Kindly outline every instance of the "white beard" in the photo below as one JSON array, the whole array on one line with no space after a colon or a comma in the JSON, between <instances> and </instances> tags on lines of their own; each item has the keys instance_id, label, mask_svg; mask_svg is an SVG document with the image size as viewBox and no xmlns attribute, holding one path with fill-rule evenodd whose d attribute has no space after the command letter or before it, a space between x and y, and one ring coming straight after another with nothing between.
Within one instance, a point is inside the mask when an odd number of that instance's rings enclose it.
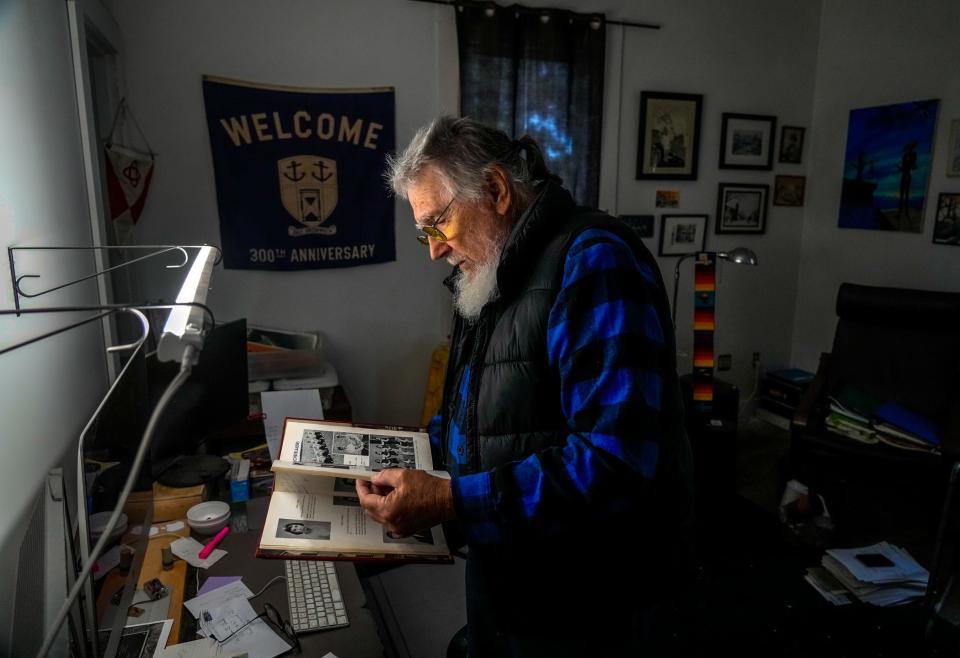
<instances>
[{"instance_id":1,"label":"white beard","mask_svg":"<svg viewBox=\"0 0 960 658\"><path fill-rule=\"evenodd\" d=\"M497 271L499 263L500 250L498 248L494 256L481 265L477 266L473 273L473 277L469 279L463 271L459 273L454 282L455 287L454 304L459 314L469 321L477 320L484 306L494 298L497 292Z\"/></svg>"}]
</instances>

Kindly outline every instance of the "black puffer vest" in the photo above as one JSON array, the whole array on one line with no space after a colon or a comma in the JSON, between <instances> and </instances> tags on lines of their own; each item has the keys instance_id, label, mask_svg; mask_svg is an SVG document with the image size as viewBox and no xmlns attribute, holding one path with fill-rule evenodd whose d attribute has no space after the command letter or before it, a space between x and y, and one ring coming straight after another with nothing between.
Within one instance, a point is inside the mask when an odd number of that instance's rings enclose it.
<instances>
[{"instance_id":1,"label":"black puffer vest","mask_svg":"<svg viewBox=\"0 0 960 658\"><path fill-rule=\"evenodd\" d=\"M549 314L559 292L567 250L580 232L590 228L602 228L613 232L631 246L640 262L646 262L657 275L660 289L664 289L655 260L633 231L605 214L576 207L565 189L548 182L541 194L516 224L503 251L497 274L499 297L484 308L476 322L468 323L456 316L442 406L443 446L448 446L446 431L456 403L456 388L465 365L470 367L467 411L463 428L468 454L457 459L444 452L448 469L456 461L468 463L471 472L485 471L514 460L521 460L538 450L564 444L568 431L560 406L560 384L558 372L547 362L547 329ZM682 413L676 377L664 385L664 412L672 417L665 425L682 433ZM670 316L665 293L659 296L657 314L668 324ZM668 332L668 354L675 354L672 332ZM678 442L686 444L685 435Z\"/></svg>"}]
</instances>

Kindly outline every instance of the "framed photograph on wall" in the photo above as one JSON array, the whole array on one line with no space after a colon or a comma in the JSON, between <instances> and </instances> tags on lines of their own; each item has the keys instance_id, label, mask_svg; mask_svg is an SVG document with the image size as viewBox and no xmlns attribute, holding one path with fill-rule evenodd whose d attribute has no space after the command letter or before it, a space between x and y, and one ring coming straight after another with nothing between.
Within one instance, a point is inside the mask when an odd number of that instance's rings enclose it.
<instances>
[{"instance_id":1,"label":"framed photograph on wall","mask_svg":"<svg viewBox=\"0 0 960 658\"><path fill-rule=\"evenodd\" d=\"M960 177L960 119L951 121L949 139L947 150L947 176L952 177Z\"/></svg>"},{"instance_id":2,"label":"framed photograph on wall","mask_svg":"<svg viewBox=\"0 0 960 658\"><path fill-rule=\"evenodd\" d=\"M765 233L767 206L767 199L769 192L769 186L760 184L749 184L719 183L718 204L715 233L760 234Z\"/></svg>"},{"instance_id":3,"label":"framed photograph on wall","mask_svg":"<svg viewBox=\"0 0 960 658\"><path fill-rule=\"evenodd\" d=\"M775 179L773 205L778 206L803 206L804 202L806 177L802 176L789 176L777 175Z\"/></svg>"},{"instance_id":4,"label":"framed photograph on wall","mask_svg":"<svg viewBox=\"0 0 960 658\"><path fill-rule=\"evenodd\" d=\"M702 95L661 92L642 92L641 99L637 160L636 179L665 179L696 180L699 150Z\"/></svg>"},{"instance_id":5,"label":"framed photograph on wall","mask_svg":"<svg viewBox=\"0 0 960 658\"><path fill-rule=\"evenodd\" d=\"M960 246L960 193L941 193L939 196L933 236L933 243Z\"/></svg>"},{"instance_id":6,"label":"framed photograph on wall","mask_svg":"<svg viewBox=\"0 0 960 658\"><path fill-rule=\"evenodd\" d=\"M684 215L664 214L661 220L661 230L659 248L659 256L679 256L703 251L705 247L706 229L708 216L704 214Z\"/></svg>"},{"instance_id":7,"label":"framed photograph on wall","mask_svg":"<svg viewBox=\"0 0 960 658\"><path fill-rule=\"evenodd\" d=\"M802 155L804 139L805 129L801 127L791 126L782 126L780 141L778 161L781 163L800 164L802 160Z\"/></svg>"},{"instance_id":8,"label":"framed photograph on wall","mask_svg":"<svg viewBox=\"0 0 960 658\"><path fill-rule=\"evenodd\" d=\"M642 238L652 238L654 235L654 215L619 215L620 220L635 231Z\"/></svg>"},{"instance_id":9,"label":"framed photograph on wall","mask_svg":"<svg viewBox=\"0 0 960 658\"><path fill-rule=\"evenodd\" d=\"M772 170L773 152L776 124L776 116L728 113L723 113L722 119L721 146L719 168L750 170Z\"/></svg>"}]
</instances>

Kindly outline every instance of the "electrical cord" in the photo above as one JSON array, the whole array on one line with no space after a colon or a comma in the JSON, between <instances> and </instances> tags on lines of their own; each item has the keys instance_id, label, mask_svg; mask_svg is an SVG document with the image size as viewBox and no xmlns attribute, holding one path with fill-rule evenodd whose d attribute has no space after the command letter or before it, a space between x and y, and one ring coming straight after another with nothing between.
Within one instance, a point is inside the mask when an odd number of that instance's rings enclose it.
<instances>
[{"instance_id":1,"label":"electrical cord","mask_svg":"<svg viewBox=\"0 0 960 658\"><path fill-rule=\"evenodd\" d=\"M197 359L197 348L187 344L184 350L179 373L169 384L155 407L145 430L130 471L112 514L104 528L100 538L90 553L89 557L51 625L37 654L38 658L45 658L49 652L72 605L75 601L118 521L125 503L132 490L142 466L159 420L174 395L190 375L193 365Z\"/></svg>"},{"instance_id":2,"label":"electrical cord","mask_svg":"<svg viewBox=\"0 0 960 658\"><path fill-rule=\"evenodd\" d=\"M272 579L265 585L256 593L249 597L248 596L248 601L258 597L270 587L277 582L282 581L286 581L286 578L283 576L277 576Z\"/></svg>"},{"instance_id":3,"label":"electrical cord","mask_svg":"<svg viewBox=\"0 0 960 658\"><path fill-rule=\"evenodd\" d=\"M760 373L759 363L754 366L754 372L755 372L753 389L749 396L742 400L739 407L739 414L742 415L742 413L746 407L746 405L754 399L759 389Z\"/></svg>"}]
</instances>

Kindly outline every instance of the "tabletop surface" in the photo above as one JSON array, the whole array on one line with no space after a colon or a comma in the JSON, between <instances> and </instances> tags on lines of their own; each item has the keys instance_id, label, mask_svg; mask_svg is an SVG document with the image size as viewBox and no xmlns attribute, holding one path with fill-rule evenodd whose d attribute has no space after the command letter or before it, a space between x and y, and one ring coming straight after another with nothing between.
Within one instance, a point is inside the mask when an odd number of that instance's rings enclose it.
<instances>
[{"instance_id":1,"label":"tabletop surface","mask_svg":"<svg viewBox=\"0 0 960 658\"><path fill-rule=\"evenodd\" d=\"M382 658L384 652L374 619L366 605L366 598L353 564L349 562L338 561L335 565L342 595L345 601L350 625L344 628L298 634L302 655L320 657L331 651L339 658ZM274 577L284 575L283 560L255 558L255 554L269 503L269 497L256 497L246 502L247 524L247 532L231 532L220 545L228 554L200 575L201 584L206 576L243 576L243 581L252 592L256 593ZM258 613L267 601L276 608L284 618L289 618L286 584L281 581L272 585L262 594L250 602ZM235 527L237 519L231 518L231 525Z\"/></svg>"}]
</instances>

